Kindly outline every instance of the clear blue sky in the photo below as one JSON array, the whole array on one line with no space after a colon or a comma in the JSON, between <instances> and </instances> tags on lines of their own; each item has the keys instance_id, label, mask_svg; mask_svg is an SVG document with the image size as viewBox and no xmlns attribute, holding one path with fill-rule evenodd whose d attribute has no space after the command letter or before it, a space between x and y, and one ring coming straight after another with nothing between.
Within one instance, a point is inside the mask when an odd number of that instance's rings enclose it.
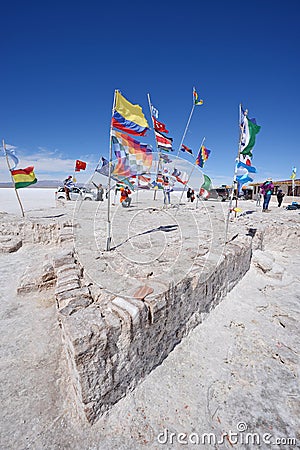
<instances>
[{"instance_id":1,"label":"clear blue sky","mask_svg":"<svg viewBox=\"0 0 300 450\"><path fill-rule=\"evenodd\" d=\"M241 102L261 127L253 153L253 165L259 169L255 179L259 181L270 175L275 179L288 179L293 165L299 166L298 132L300 93L299 85L300 73L300 0L256 0L247 2L215 0L205 1L187 0L178 4L172 1L130 2L69 2L63 1L40 2L30 1L4 2L1 12L1 103L0 120L1 138L16 146L21 168L34 163L37 179L61 179L71 173L76 159L88 162L88 170L79 174L78 181L85 181L94 169L101 155L108 157L109 130L114 89L119 89L128 100L141 105L148 120L151 124L147 98L149 92L154 106L160 111L159 119L166 124L177 150L192 107L192 89L195 85L205 105L196 107L184 142L196 153L204 136L211 155L205 166L205 171L217 185L231 181L238 147L238 107ZM9 180L4 158L0 158L0 181ZM153 132L149 130L146 141L155 146Z\"/></svg>"}]
</instances>

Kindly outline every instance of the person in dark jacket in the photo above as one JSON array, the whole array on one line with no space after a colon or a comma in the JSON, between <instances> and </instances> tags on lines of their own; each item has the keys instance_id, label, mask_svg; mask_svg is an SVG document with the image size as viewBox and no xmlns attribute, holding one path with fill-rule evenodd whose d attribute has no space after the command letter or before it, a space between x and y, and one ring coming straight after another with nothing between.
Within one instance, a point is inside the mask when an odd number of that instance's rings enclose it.
<instances>
[{"instance_id":1,"label":"person in dark jacket","mask_svg":"<svg viewBox=\"0 0 300 450\"><path fill-rule=\"evenodd\" d=\"M285 195L281 189L279 189L277 193L278 208L279 207L280 207L282 203L284 195Z\"/></svg>"}]
</instances>

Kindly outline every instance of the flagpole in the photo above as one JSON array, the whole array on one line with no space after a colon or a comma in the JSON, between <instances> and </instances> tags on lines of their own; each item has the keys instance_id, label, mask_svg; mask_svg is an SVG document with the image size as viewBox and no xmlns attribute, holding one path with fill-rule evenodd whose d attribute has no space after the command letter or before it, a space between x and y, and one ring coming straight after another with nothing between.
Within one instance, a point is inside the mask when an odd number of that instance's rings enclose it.
<instances>
[{"instance_id":1,"label":"flagpole","mask_svg":"<svg viewBox=\"0 0 300 450\"><path fill-rule=\"evenodd\" d=\"M150 97L150 96L149 92L147 95L151 119L152 121L152 128L153 128L156 145L156 149L158 153L157 171L156 174L156 183L158 177L160 166L161 157L161 153L159 149L158 150L157 142L155 134L154 124L152 112L152 105ZM154 189L154 195L153 199L156 200L156 195L157 189Z\"/></svg>"},{"instance_id":2,"label":"flagpole","mask_svg":"<svg viewBox=\"0 0 300 450\"><path fill-rule=\"evenodd\" d=\"M11 177L16 195L18 201L21 209L22 215L22 217L25 217L25 215L22 203L18 193L15 185L15 181L11 172L11 168L6 150L6 147L4 139L3 138L2 143L3 149L6 159L7 164Z\"/></svg>"},{"instance_id":3,"label":"flagpole","mask_svg":"<svg viewBox=\"0 0 300 450\"><path fill-rule=\"evenodd\" d=\"M175 161L175 163L178 158L180 151L181 148L183 143L189 126L194 110L195 106L194 101L193 104L187 123L182 137L178 150Z\"/></svg>"},{"instance_id":4,"label":"flagpole","mask_svg":"<svg viewBox=\"0 0 300 450\"><path fill-rule=\"evenodd\" d=\"M107 198L108 202L107 211L107 238L106 251L110 251L111 249L111 227L110 206L110 200L111 182L111 178L112 156L112 122L111 120L110 131L110 137L109 158L109 165L108 186L108 194ZM116 98L116 94L117 90L115 90L114 93L113 105L112 110L112 115L113 117L115 106Z\"/></svg>"},{"instance_id":5,"label":"flagpole","mask_svg":"<svg viewBox=\"0 0 300 450\"><path fill-rule=\"evenodd\" d=\"M184 188L181 194L180 201L179 199L178 207L177 211L178 211L181 201L185 191L186 186L188 186L190 179L194 170L196 166L196 159L195 161L189 176L188 177L187 183L184 186ZM200 147L197 153L198 154L201 148L204 144L206 138L204 136L203 138Z\"/></svg>"},{"instance_id":6,"label":"flagpole","mask_svg":"<svg viewBox=\"0 0 300 450\"><path fill-rule=\"evenodd\" d=\"M245 120L242 127L240 131L238 149L238 154L236 160L234 173L232 186L231 190L229 206L227 216L225 228L225 245L227 241L228 228L229 226L229 221L230 215L232 211L233 195L236 188L236 207L237 209L238 199L238 191L237 178L236 180L237 174L237 165L240 160L241 147L242 139L243 134L245 125ZM241 103L239 106L240 116L241 119ZM237 214L235 210L235 218Z\"/></svg>"}]
</instances>

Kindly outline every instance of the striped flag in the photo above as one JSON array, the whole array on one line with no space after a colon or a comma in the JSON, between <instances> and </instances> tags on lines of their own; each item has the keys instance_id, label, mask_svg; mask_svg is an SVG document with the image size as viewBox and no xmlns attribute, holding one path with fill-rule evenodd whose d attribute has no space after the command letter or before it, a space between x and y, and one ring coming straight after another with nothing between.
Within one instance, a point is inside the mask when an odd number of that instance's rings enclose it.
<instances>
[{"instance_id":1,"label":"striped flag","mask_svg":"<svg viewBox=\"0 0 300 450\"><path fill-rule=\"evenodd\" d=\"M173 151L172 145L173 141L173 139L169 137L164 136L162 133L155 131L155 135L157 144L157 147L162 150L169 152L169 151Z\"/></svg>"},{"instance_id":2,"label":"striped flag","mask_svg":"<svg viewBox=\"0 0 300 450\"><path fill-rule=\"evenodd\" d=\"M11 170L11 173L14 180L16 190L17 189L24 188L33 184L37 183L37 181L36 177L34 173L34 168L35 167L31 166L24 169L21 169Z\"/></svg>"},{"instance_id":3,"label":"striped flag","mask_svg":"<svg viewBox=\"0 0 300 450\"><path fill-rule=\"evenodd\" d=\"M193 154L192 150L183 144L182 143L181 150L181 151L186 152L192 155L193 155Z\"/></svg>"}]
</instances>

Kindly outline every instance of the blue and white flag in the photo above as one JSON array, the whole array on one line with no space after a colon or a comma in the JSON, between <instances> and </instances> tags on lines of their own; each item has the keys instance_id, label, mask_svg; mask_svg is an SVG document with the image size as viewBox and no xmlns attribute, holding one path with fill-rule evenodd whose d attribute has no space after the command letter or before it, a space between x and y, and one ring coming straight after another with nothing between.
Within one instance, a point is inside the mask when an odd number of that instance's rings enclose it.
<instances>
[{"instance_id":1,"label":"blue and white flag","mask_svg":"<svg viewBox=\"0 0 300 450\"><path fill-rule=\"evenodd\" d=\"M14 170L17 166L19 162L19 160L15 153L15 151L16 147L8 144L5 144L4 148L1 149L1 151L0 155L5 157L6 155L13 161L14 165L15 166L9 168L12 170Z\"/></svg>"}]
</instances>

